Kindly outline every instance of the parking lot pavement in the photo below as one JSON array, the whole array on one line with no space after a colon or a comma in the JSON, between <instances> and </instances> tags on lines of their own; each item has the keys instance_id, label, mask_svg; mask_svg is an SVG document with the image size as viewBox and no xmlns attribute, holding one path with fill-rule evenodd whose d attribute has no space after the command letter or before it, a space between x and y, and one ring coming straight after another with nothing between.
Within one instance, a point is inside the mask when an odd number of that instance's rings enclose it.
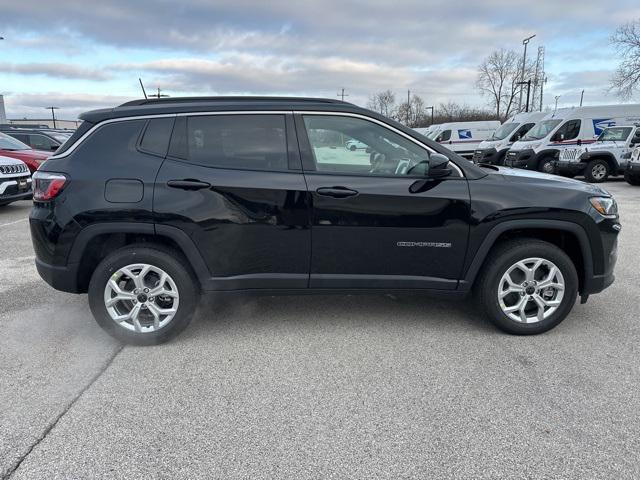
<instances>
[{"instance_id":1,"label":"parking lot pavement","mask_svg":"<svg viewBox=\"0 0 640 480\"><path fill-rule=\"evenodd\" d=\"M25 205L0 214L0 239L11 238L10 255L3 255L0 272L0 322L3 332L0 342L0 466L13 479L54 478L472 478L639 478L640 426L639 283L640 189L619 181L606 184L620 204L623 225L616 284L580 306L555 330L534 338L503 335L477 316L473 306L414 296L205 298L191 327L172 343L156 347L121 347L95 326L84 298L55 292L37 280L32 264L20 260L32 256L26 221L5 225L28 213ZM14 279L5 287L6 275L20 275Z\"/></svg>"}]
</instances>

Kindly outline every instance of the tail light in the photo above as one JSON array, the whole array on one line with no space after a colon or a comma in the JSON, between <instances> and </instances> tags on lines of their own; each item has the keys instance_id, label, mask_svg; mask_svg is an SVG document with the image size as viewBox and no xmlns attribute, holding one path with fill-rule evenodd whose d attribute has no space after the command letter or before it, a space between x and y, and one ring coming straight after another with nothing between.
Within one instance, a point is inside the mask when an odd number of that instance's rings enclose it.
<instances>
[{"instance_id":1,"label":"tail light","mask_svg":"<svg viewBox=\"0 0 640 480\"><path fill-rule=\"evenodd\" d=\"M33 185L33 197L35 201L47 201L56 197L62 190L68 180L66 176L62 174L37 171L32 175Z\"/></svg>"}]
</instances>

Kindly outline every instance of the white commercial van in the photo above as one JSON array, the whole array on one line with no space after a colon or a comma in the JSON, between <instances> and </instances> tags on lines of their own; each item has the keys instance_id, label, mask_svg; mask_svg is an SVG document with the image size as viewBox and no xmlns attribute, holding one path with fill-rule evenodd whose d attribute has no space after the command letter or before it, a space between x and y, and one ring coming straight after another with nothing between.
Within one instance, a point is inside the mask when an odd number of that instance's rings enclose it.
<instances>
[{"instance_id":1,"label":"white commercial van","mask_svg":"<svg viewBox=\"0 0 640 480\"><path fill-rule=\"evenodd\" d=\"M547 114L540 112L523 112L515 115L509 119L496 130L493 133L487 140L482 141L474 152L473 159L474 163L483 163L497 165L503 165L505 156L507 152L514 142L519 140L540 120Z\"/></svg>"},{"instance_id":2,"label":"white commercial van","mask_svg":"<svg viewBox=\"0 0 640 480\"><path fill-rule=\"evenodd\" d=\"M432 131L438 127L438 124L433 124L435 125L430 125L429 127L421 128L415 128L414 130L419 133L425 136L428 136L431 132Z\"/></svg>"},{"instance_id":3,"label":"white commercial van","mask_svg":"<svg viewBox=\"0 0 640 480\"><path fill-rule=\"evenodd\" d=\"M506 154L505 165L550 173L554 173L554 162L559 156L561 150L574 146L593 143L605 128L618 125L632 125L640 121L640 105L636 104L582 107L559 109L555 112L547 115L530 130L521 140L514 143Z\"/></svg>"},{"instance_id":4,"label":"white commercial van","mask_svg":"<svg viewBox=\"0 0 640 480\"><path fill-rule=\"evenodd\" d=\"M462 122L446 123L438 125L428 134L429 138L441 144L447 148L462 156L470 159L480 142L490 137L492 134L500 125L500 121L475 121L473 122Z\"/></svg>"}]
</instances>

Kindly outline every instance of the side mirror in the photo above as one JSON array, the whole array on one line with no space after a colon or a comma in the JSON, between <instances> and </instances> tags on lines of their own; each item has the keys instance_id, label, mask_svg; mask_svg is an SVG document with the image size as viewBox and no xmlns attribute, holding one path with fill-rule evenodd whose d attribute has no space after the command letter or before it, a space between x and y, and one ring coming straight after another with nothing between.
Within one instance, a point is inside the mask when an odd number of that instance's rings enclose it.
<instances>
[{"instance_id":1,"label":"side mirror","mask_svg":"<svg viewBox=\"0 0 640 480\"><path fill-rule=\"evenodd\" d=\"M56 151L59 147L60 146L53 145L52 144L50 148L52 151Z\"/></svg>"},{"instance_id":2,"label":"side mirror","mask_svg":"<svg viewBox=\"0 0 640 480\"><path fill-rule=\"evenodd\" d=\"M449 162L449 158L442 154L436 153L430 155L427 176L434 179L446 177L450 175L452 171L448 166Z\"/></svg>"},{"instance_id":3,"label":"side mirror","mask_svg":"<svg viewBox=\"0 0 640 480\"><path fill-rule=\"evenodd\" d=\"M564 133L561 133L559 136L559 141L564 141L565 137Z\"/></svg>"},{"instance_id":4,"label":"side mirror","mask_svg":"<svg viewBox=\"0 0 640 480\"><path fill-rule=\"evenodd\" d=\"M582 145L582 140L580 139L577 140L577 145L580 146Z\"/></svg>"}]
</instances>

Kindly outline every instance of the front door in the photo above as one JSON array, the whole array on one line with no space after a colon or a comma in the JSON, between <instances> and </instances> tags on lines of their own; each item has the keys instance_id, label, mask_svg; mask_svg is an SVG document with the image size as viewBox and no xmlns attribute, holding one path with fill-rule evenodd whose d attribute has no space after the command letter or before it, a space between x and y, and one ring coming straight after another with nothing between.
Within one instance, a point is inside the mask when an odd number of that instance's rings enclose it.
<instances>
[{"instance_id":1,"label":"front door","mask_svg":"<svg viewBox=\"0 0 640 480\"><path fill-rule=\"evenodd\" d=\"M455 289L461 272L467 245L470 209L467 180L457 170L444 180L430 180L417 173L429 162L430 151L379 121L356 115L303 113L295 118L307 184L312 200L312 248L310 286L320 288L408 288Z\"/></svg>"},{"instance_id":2,"label":"front door","mask_svg":"<svg viewBox=\"0 0 640 480\"><path fill-rule=\"evenodd\" d=\"M308 282L310 250L309 202L295 139L292 114L242 114L195 115L177 118L167 159L163 164L157 178L154 199L154 212L159 223L179 228L190 237L203 258L211 276L208 288L223 290L266 288L307 288Z\"/></svg>"}]
</instances>

